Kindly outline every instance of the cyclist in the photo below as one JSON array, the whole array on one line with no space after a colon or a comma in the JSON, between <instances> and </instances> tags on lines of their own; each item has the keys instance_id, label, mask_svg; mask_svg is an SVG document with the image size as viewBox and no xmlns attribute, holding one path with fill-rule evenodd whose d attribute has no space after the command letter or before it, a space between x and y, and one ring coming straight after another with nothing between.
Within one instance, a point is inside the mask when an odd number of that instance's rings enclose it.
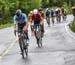
<instances>
[{"instance_id":1,"label":"cyclist","mask_svg":"<svg viewBox=\"0 0 75 65\"><path fill-rule=\"evenodd\" d=\"M39 8L38 10L42 17L44 18L44 10L43 12L42 8Z\"/></svg>"},{"instance_id":2,"label":"cyclist","mask_svg":"<svg viewBox=\"0 0 75 65\"><path fill-rule=\"evenodd\" d=\"M32 19L31 21L32 17L33 11L30 11L28 15L28 19L30 23L32 23Z\"/></svg>"},{"instance_id":3,"label":"cyclist","mask_svg":"<svg viewBox=\"0 0 75 65\"><path fill-rule=\"evenodd\" d=\"M28 15L28 19L30 23L31 27L31 32L33 33L33 28L32 19L33 11L30 11ZM32 35L33 35L34 34L32 34Z\"/></svg>"},{"instance_id":4,"label":"cyclist","mask_svg":"<svg viewBox=\"0 0 75 65\"><path fill-rule=\"evenodd\" d=\"M53 25L54 23L54 18L55 10L54 12L53 7L50 11L50 13L52 20Z\"/></svg>"},{"instance_id":5,"label":"cyclist","mask_svg":"<svg viewBox=\"0 0 75 65\"><path fill-rule=\"evenodd\" d=\"M57 22L60 22L61 20L61 15L60 8L57 8L55 11L56 18Z\"/></svg>"},{"instance_id":6,"label":"cyclist","mask_svg":"<svg viewBox=\"0 0 75 65\"><path fill-rule=\"evenodd\" d=\"M42 9L43 8L39 8L39 10L38 10L41 15L43 19L42 28L42 32L44 35L44 13Z\"/></svg>"},{"instance_id":7,"label":"cyclist","mask_svg":"<svg viewBox=\"0 0 75 65\"><path fill-rule=\"evenodd\" d=\"M67 17L67 11L68 10L64 9L64 17L65 21Z\"/></svg>"},{"instance_id":8,"label":"cyclist","mask_svg":"<svg viewBox=\"0 0 75 65\"><path fill-rule=\"evenodd\" d=\"M48 8L46 10L46 20L49 26L50 22L50 12Z\"/></svg>"},{"instance_id":9,"label":"cyclist","mask_svg":"<svg viewBox=\"0 0 75 65\"><path fill-rule=\"evenodd\" d=\"M74 17L75 20L75 6L73 6L72 9L72 13Z\"/></svg>"},{"instance_id":10,"label":"cyclist","mask_svg":"<svg viewBox=\"0 0 75 65\"><path fill-rule=\"evenodd\" d=\"M14 31L18 31L18 34L19 46L21 43L21 39L20 34L21 36L22 30L23 30L27 36L27 45L29 42L28 31L28 27L27 18L26 14L22 13L23 12L19 9L18 9L15 14L14 19ZM21 47L20 48L22 51ZM18 27L18 30L17 29Z\"/></svg>"},{"instance_id":11,"label":"cyclist","mask_svg":"<svg viewBox=\"0 0 75 65\"><path fill-rule=\"evenodd\" d=\"M34 9L33 11L32 20L33 24L34 22L34 27L36 27L36 24L41 24L42 27L43 25L43 18L40 13L39 13L37 9ZM41 29L41 31L42 31L42 30Z\"/></svg>"},{"instance_id":12,"label":"cyclist","mask_svg":"<svg viewBox=\"0 0 75 65\"><path fill-rule=\"evenodd\" d=\"M63 7L61 8L62 18L64 20L66 20L67 16L67 12L65 8Z\"/></svg>"},{"instance_id":13,"label":"cyclist","mask_svg":"<svg viewBox=\"0 0 75 65\"><path fill-rule=\"evenodd\" d=\"M64 7L62 5L61 9L61 13L64 14Z\"/></svg>"}]
</instances>

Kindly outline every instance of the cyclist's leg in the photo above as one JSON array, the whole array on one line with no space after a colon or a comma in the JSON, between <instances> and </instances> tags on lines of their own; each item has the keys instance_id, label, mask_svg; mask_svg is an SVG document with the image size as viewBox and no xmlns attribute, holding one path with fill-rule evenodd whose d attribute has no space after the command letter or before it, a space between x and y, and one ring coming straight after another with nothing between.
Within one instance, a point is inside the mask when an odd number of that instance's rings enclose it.
<instances>
[{"instance_id":1,"label":"cyclist's leg","mask_svg":"<svg viewBox=\"0 0 75 65\"><path fill-rule=\"evenodd\" d=\"M50 25L50 16L48 16L48 19Z\"/></svg>"},{"instance_id":2,"label":"cyclist's leg","mask_svg":"<svg viewBox=\"0 0 75 65\"><path fill-rule=\"evenodd\" d=\"M44 32L44 22L41 22L39 23L41 27L41 31L43 35L45 33ZM42 34L42 38L43 36Z\"/></svg>"},{"instance_id":3,"label":"cyclist's leg","mask_svg":"<svg viewBox=\"0 0 75 65\"><path fill-rule=\"evenodd\" d=\"M54 25L54 17L52 15L52 22Z\"/></svg>"},{"instance_id":4,"label":"cyclist's leg","mask_svg":"<svg viewBox=\"0 0 75 65\"><path fill-rule=\"evenodd\" d=\"M29 39L28 32L28 27L26 23L23 24L23 29L22 29L26 35L27 39L27 43L29 43Z\"/></svg>"},{"instance_id":5,"label":"cyclist's leg","mask_svg":"<svg viewBox=\"0 0 75 65\"><path fill-rule=\"evenodd\" d=\"M62 18L64 21L64 14L62 14Z\"/></svg>"},{"instance_id":6,"label":"cyclist's leg","mask_svg":"<svg viewBox=\"0 0 75 65\"><path fill-rule=\"evenodd\" d=\"M46 17L46 22L47 20L47 15Z\"/></svg>"},{"instance_id":7,"label":"cyclist's leg","mask_svg":"<svg viewBox=\"0 0 75 65\"><path fill-rule=\"evenodd\" d=\"M58 21L60 24L60 16L58 16Z\"/></svg>"},{"instance_id":8,"label":"cyclist's leg","mask_svg":"<svg viewBox=\"0 0 75 65\"><path fill-rule=\"evenodd\" d=\"M61 21L61 14L60 16L60 23Z\"/></svg>"},{"instance_id":9,"label":"cyclist's leg","mask_svg":"<svg viewBox=\"0 0 75 65\"><path fill-rule=\"evenodd\" d=\"M34 21L34 27L33 25L34 29L33 29L35 37L36 37L36 31L37 25L37 21Z\"/></svg>"},{"instance_id":10,"label":"cyclist's leg","mask_svg":"<svg viewBox=\"0 0 75 65\"><path fill-rule=\"evenodd\" d=\"M56 15L56 20L58 24L58 17Z\"/></svg>"},{"instance_id":11,"label":"cyclist's leg","mask_svg":"<svg viewBox=\"0 0 75 65\"><path fill-rule=\"evenodd\" d=\"M22 27L22 25L20 24L18 24L18 39L21 52L23 51L22 50L21 39ZM22 54L22 53L21 53L21 54Z\"/></svg>"}]
</instances>

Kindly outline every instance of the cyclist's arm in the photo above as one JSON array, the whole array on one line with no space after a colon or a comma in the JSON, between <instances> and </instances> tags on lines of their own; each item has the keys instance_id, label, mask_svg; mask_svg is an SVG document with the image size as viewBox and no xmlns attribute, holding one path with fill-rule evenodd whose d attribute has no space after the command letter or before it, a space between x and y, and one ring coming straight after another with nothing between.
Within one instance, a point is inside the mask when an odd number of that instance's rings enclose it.
<instances>
[{"instance_id":1,"label":"cyclist's arm","mask_svg":"<svg viewBox=\"0 0 75 65\"><path fill-rule=\"evenodd\" d=\"M44 23L43 19L44 21L43 17L39 14L40 18L40 24L43 24Z\"/></svg>"},{"instance_id":2,"label":"cyclist's arm","mask_svg":"<svg viewBox=\"0 0 75 65\"><path fill-rule=\"evenodd\" d=\"M14 16L14 30L16 30L16 24L17 20L16 22L16 16Z\"/></svg>"},{"instance_id":3,"label":"cyclist's arm","mask_svg":"<svg viewBox=\"0 0 75 65\"><path fill-rule=\"evenodd\" d=\"M26 22L26 26L28 27L28 23L27 16L26 14L23 14L24 18L24 22Z\"/></svg>"}]
</instances>

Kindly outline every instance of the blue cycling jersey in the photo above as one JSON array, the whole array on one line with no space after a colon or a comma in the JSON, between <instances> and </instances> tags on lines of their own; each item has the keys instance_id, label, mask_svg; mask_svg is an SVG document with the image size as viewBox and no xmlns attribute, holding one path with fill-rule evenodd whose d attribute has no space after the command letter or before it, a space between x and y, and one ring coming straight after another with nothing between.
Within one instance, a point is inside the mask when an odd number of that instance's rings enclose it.
<instances>
[{"instance_id":1,"label":"blue cycling jersey","mask_svg":"<svg viewBox=\"0 0 75 65\"><path fill-rule=\"evenodd\" d=\"M52 10L50 11L51 15L52 16L53 16L55 12L56 11Z\"/></svg>"},{"instance_id":2,"label":"blue cycling jersey","mask_svg":"<svg viewBox=\"0 0 75 65\"><path fill-rule=\"evenodd\" d=\"M14 24L18 23L16 22L20 23L27 22L27 18L26 14L22 13L22 14L19 18L16 14L14 17Z\"/></svg>"}]
</instances>

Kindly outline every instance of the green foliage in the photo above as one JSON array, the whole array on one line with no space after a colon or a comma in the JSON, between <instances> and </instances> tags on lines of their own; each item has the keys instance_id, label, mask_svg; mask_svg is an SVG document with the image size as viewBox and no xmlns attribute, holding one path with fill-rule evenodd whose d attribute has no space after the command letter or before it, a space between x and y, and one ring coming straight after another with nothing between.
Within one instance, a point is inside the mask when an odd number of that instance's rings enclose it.
<instances>
[{"instance_id":1,"label":"green foliage","mask_svg":"<svg viewBox=\"0 0 75 65\"><path fill-rule=\"evenodd\" d=\"M73 20L69 25L70 29L74 32L75 32L75 20Z\"/></svg>"},{"instance_id":2,"label":"green foliage","mask_svg":"<svg viewBox=\"0 0 75 65\"><path fill-rule=\"evenodd\" d=\"M10 19L10 17L13 17L14 16L15 12L18 8L22 9L23 12L25 12L27 15L30 10L33 10L34 8L40 8L40 7L47 8L49 7L50 8L51 7L63 6L64 5L64 7L67 9L68 13L71 13L71 6L75 4L75 0L0 0L0 24L4 24L7 23L6 21L7 21L7 19ZM8 21L9 22L9 21Z\"/></svg>"},{"instance_id":3,"label":"green foliage","mask_svg":"<svg viewBox=\"0 0 75 65\"><path fill-rule=\"evenodd\" d=\"M42 0L42 7L44 8L48 7L49 1L50 0Z\"/></svg>"}]
</instances>

